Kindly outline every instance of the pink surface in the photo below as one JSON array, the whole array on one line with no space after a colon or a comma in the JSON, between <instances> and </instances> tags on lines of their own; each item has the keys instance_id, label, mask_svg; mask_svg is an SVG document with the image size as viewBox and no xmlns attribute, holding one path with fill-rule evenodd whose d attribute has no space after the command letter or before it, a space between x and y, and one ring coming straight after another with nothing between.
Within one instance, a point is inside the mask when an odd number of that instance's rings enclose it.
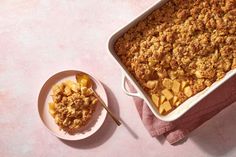
<instances>
[{"instance_id":1,"label":"pink surface","mask_svg":"<svg viewBox=\"0 0 236 157\"><path fill-rule=\"evenodd\" d=\"M115 157L124 156L162 156L166 157L179 156L236 156L236 136L235 134L236 126L235 122L236 106L232 105L216 116L191 134L189 140L181 145L173 146L161 139L160 141L150 136L144 127L135 108L133 99L125 95L121 89L121 74L120 70L116 64L107 53L107 41L110 35L120 27L124 25L154 2L154 0L141 1L127 0L128 1L116 0L110 1L106 0L94 1L90 0L86 1L72 0L51 1L47 0L2 0L0 4L0 108L0 125L1 129L0 142L0 157L25 156L23 157L40 156L91 156L102 157L111 156ZM41 122L37 112L37 97L40 89L44 82L53 74L66 69L77 69L91 73L103 82L108 93L110 106L113 111L121 117L124 122L122 126L116 127L110 118L107 119L101 129L94 135L84 141L74 142L62 141L50 134L44 127Z\"/></svg>"}]
</instances>

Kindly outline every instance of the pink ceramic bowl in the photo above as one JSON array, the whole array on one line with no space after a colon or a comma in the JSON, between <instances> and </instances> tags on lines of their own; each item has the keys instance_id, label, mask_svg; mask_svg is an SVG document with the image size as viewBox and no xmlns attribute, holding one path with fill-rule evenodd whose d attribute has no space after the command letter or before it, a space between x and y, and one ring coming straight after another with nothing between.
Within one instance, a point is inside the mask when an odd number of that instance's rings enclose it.
<instances>
[{"instance_id":1,"label":"pink ceramic bowl","mask_svg":"<svg viewBox=\"0 0 236 157\"><path fill-rule=\"evenodd\" d=\"M88 137L95 133L102 125L106 117L107 113L105 109L98 102L95 112L92 117L88 124L80 129L77 134L71 135L69 134L64 132L63 130L59 130L59 128L55 122L54 121L53 117L49 114L48 107L48 103L52 101L52 99L50 95L51 93L52 86L57 83L62 82L69 79L70 80L76 81L75 76L78 72L82 72L81 71L71 70L66 70L68 71L64 71L57 73L48 79L43 86L40 91L38 98L38 109L39 115L43 123L50 132L54 135L62 139L69 140L80 140ZM93 80L95 84L93 88L99 95L104 101L107 105L108 103L107 96L104 88L102 84L96 79L90 75L89 75L92 80Z\"/></svg>"}]
</instances>

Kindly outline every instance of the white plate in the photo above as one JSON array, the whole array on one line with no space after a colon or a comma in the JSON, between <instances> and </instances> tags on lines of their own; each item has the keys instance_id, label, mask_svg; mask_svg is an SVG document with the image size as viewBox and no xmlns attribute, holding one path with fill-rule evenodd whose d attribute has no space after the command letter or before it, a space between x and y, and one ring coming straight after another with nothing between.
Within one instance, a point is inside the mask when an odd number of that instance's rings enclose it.
<instances>
[{"instance_id":1,"label":"white plate","mask_svg":"<svg viewBox=\"0 0 236 157\"><path fill-rule=\"evenodd\" d=\"M59 128L50 114L48 110L48 103L53 101L50 95L51 94L51 90L53 85L63 81L68 80L76 81L75 76L78 72L82 72L81 71L71 70L66 70L68 71L64 71L57 73L48 79L43 86L38 97L38 111L41 119L43 123L50 132L54 135L62 139L69 140L80 140L88 137L95 133L102 125L105 119L107 114L106 110L102 107L102 105L98 103L95 111L93 115L88 124L81 128L76 134L72 135L69 134L64 132L63 130L59 130ZM93 80L95 84L93 88L99 95L104 101L107 105L108 103L107 96L104 88L102 84L96 79L90 75L89 75L92 80Z\"/></svg>"}]
</instances>

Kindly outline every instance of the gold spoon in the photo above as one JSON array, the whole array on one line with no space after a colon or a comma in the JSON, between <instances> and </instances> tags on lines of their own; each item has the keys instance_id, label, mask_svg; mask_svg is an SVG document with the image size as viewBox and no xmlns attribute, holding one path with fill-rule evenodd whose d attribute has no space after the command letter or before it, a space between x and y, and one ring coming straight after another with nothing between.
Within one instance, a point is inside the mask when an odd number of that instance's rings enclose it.
<instances>
[{"instance_id":1,"label":"gold spoon","mask_svg":"<svg viewBox=\"0 0 236 157\"><path fill-rule=\"evenodd\" d=\"M86 85L86 87L92 90L94 94L97 98L108 113L111 117L116 123L119 127L121 124L121 123L114 115L109 109L106 105L105 103L100 97L93 89L93 85L94 83L87 74L80 72L76 74L76 79L79 84L81 81L82 80L86 80L88 81L84 82Z\"/></svg>"}]
</instances>

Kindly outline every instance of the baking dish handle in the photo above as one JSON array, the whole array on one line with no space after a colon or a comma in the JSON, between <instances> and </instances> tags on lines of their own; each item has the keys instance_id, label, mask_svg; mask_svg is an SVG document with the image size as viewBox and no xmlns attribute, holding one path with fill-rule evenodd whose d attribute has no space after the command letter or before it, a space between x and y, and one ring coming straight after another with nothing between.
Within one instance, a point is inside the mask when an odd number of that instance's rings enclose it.
<instances>
[{"instance_id":1,"label":"baking dish handle","mask_svg":"<svg viewBox=\"0 0 236 157\"><path fill-rule=\"evenodd\" d=\"M134 93L129 92L126 88L126 84L127 78L123 73L122 76L122 90L124 91L126 95L136 97L142 98L138 92Z\"/></svg>"}]
</instances>

